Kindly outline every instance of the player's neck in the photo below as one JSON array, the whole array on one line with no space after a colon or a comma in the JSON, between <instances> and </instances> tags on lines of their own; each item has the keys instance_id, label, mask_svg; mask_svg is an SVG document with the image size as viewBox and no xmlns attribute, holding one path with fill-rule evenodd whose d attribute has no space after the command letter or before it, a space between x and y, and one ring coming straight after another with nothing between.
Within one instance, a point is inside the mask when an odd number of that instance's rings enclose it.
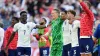
<instances>
[{"instance_id":1,"label":"player's neck","mask_svg":"<svg viewBox=\"0 0 100 56\"><path fill-rule=\"evenodd\" d=\"M66 18L61 19L64 20L66 20Z\"/></svg>"},{"instance_id":2,"label":"player's neck","mask_svg":"<svg viewBox=\"0 0 100 56\"><path fill-rule=\"evenodd\" d=\"M69 24L72 24L74 20L75 19L70 19L69 22Z\"/></svg>"},{"instance_id":3,"label":"player's neck","mask_svg":"<svg viewBox=\"0 0 100 56\"><path fill-rule=\"evenodd\" d=\"M53 19L55 20L59 18L59 16L57 16Z\"/></svg>"},{"instance_id":4,"label":"player's neck","mask_svg":"<svg viewBox=\"0 0 100 56\"><path fill-rule=\"evenodd\" d=\"M14 26L15 25L11 25L12 29Z\"/></svg>"},{"instance_id":5,"label":"player's neck","mask_svg":"<svg viewBox=\"0 0 100 56\"><path fill-rule=\"evenodd\" d=\"M26 24L28 22L24 21L21 21L21 23Z\"/></svg>"}]
</instances>

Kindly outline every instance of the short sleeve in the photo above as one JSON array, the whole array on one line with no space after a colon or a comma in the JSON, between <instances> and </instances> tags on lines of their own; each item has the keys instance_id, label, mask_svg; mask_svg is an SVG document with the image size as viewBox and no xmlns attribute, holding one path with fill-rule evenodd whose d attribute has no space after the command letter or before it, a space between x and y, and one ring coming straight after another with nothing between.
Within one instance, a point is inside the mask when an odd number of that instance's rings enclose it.
<instances>
[{"instance_id":1,"label":"short sleeve","mask_svg":"<svg viewBox=\"0 0 100 56\"><path fill-rule=\"evenodd\" d=\"M33 29L31 33L32 35L36 33L37 34L38 33L38 29Z\"/></svg>"},{"instance_id":2,"label":"short sleeve","mask_svg":"<svg viewBox=\"0 0 100 56\"><path fill-rule=\"evenodd\" d=\"M30 22L31 29L35 28L36 26L36 24L32 22Z\"/></svg>"},{"instance_id":3,"label":"short sleeve","mask_svg":"<svg viewBox=\"0 0 100 56\"><path fill-rule=\"evenodd\" d=\"M4 37L4 29L1 29L0 32L0 37Z\"/></svg>"},{"instance_id":4,"label":"short sleeve","mask_svg":"<svg viewBox=\"0 0 100 56\"><path fill-rule=\"evenodd\" d=\"M4 29L1 28L0 31L0 49L3 44L4 36Z\"/></svg>"},{"instance_id":5,"label":"short sleeve","mask_svg":"<svg viewBox=\"0 0 100 56\"><path fill-rule=\"evenodd\" d=\"M74 22L75 26L76 27L80 28L80 22L81 21L77 20Z\"/></svg>"},{"instance_id":6,"label":"short sleeve","mask_svg":"<svg viewBox=\"0 0 100 56\"><path fill-rule=\"evenodd\" d=\"M100 25L99 23L98 27L97 27L95 32L94 33L94 37L98 39L99 37L100 39Z\"/></svg>"},{"instance_id":7,"label":"short sleeve","mask_svg":"<svg viewBox=\"0 0 100 56\"><path fill-rule=\"evenodd\" d=\"M18 29L18 23L14 25L13 31L16 32Z\"/></svg>"},{"instance_id":8,"label":"short sleeve","mask_svg":"<svg viewBox=\"0 0 100 56\"><path fill-rule=\"evenodd\" d=\"M77 27L81 28L80 27L80 21L77 21Z\"/></svg>"}]
</instances>

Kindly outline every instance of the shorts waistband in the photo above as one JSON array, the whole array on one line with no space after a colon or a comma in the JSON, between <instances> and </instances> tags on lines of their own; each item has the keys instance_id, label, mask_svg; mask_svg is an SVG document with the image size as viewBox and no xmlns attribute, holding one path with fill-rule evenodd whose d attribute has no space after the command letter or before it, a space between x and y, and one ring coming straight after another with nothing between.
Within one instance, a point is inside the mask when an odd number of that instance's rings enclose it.
<instances>
[{"instance_id":1,"label":"shorts waistband","mask_svg":"<svg viewBox=\"0 0 100 56\"><path fill-rule=\"evenodd\" d=\"M80 36L80 38L91 38L93 36Z\"/></svg>"}]
</instances>

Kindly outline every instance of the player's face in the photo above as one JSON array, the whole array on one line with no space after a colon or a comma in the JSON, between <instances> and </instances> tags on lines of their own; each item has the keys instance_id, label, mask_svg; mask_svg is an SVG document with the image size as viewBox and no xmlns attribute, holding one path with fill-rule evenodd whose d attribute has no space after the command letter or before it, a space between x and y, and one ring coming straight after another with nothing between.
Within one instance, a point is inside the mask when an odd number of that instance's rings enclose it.
<instances>
[{"instance_id":1,"label":"player's face","mask_svg":"<svg viewBox=\"0 0 100 56\"><path fill-rule=\"evenodd\" d=\"M40 25L42 25L46 24L45 20L43 20L45 19L41 20Z\"/></svg>"},{"instance_id":2,"label":"player's face","mask_svg":"<svg viewBox=\"0 0 100 56\"><path fill-rule=\"evenodd\" d=\"M67 14L66 16L65 12L62 12L61 14L61 18L65 20L67 17L66 18Z\"/></svg>"},{"instance_id":3,"label":"player's face","mask_svg":"<svg viewBox=\"0 0 100 56\"><path fill-rule=\"evenodd\" d=\"M26 21L27 19L27 13L22 13L21 18L22 20Z\"/></svg>"},{"instance_id":4,"label":"player's face","mask_svg":"<svg viewBox=\"0 0 100 56\"><path fill-rule=\"evenodd\" d=\"M18 22L14 19L12 19L11 24L14 25Z\"/></svg>"},{"instance_id":5,"label":"player's face","mask_svg":"<svg viewBox=\"0 0 100 56\"><path fill-rule=\"evenodd\" d=\"M73 18L74 16L70 11L69 13L68 11L67 16L69 20Z\"/></svg>"},{"instance_id":6,"label":"player's face","mask_svg":"<svg viewBox=\"0 0 100 56\"><path fill-rule=\"evenodd\" d=\"M54 9L51 13L52 19L54 19L58 18L58 14Z\"/></svg>"}]
</instances>

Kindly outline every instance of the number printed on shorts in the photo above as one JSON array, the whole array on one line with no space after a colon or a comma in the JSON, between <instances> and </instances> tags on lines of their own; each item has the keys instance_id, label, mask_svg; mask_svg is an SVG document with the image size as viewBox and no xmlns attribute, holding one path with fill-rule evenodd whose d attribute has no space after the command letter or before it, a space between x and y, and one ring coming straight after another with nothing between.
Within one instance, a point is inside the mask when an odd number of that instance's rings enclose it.
<instances>
[{"instance_id":1,"label":"number printed on shorts","mask_svg":"<svg viewBox=\"0 0 100 56\"><path fill-rule=\"evenodd\" d=\"M76 50L74 50L74 56L76 54Z\"/></svg>"},{"instance_id":2,"label":"number printed on shorts","mask_svg":"<svg viewBox=\"0 0 100 56\"><path fill-rule=\"evenodd\" d=\"M46 55L47 54L47 50L43 50L43 54Z\"/></svg>"},{"instance_id":3,"label":"number printed on shorts","mask_svg":"<svg viewBox=\"0 0 100 56\"><path fill-rule=\"evenodd\" d=\"M86 45L86 49L89 50L89 45Z\"/></svg>"},{"instance_id":4,"label":"number printed on shorts","mask_svg":"<svg viewBox=\"0 0 100 56\"><path fill-rule=\"evenodd\" d=\"M70 56L70 52L68 50L68 56Z\"/></svg>"}]
</instances>

